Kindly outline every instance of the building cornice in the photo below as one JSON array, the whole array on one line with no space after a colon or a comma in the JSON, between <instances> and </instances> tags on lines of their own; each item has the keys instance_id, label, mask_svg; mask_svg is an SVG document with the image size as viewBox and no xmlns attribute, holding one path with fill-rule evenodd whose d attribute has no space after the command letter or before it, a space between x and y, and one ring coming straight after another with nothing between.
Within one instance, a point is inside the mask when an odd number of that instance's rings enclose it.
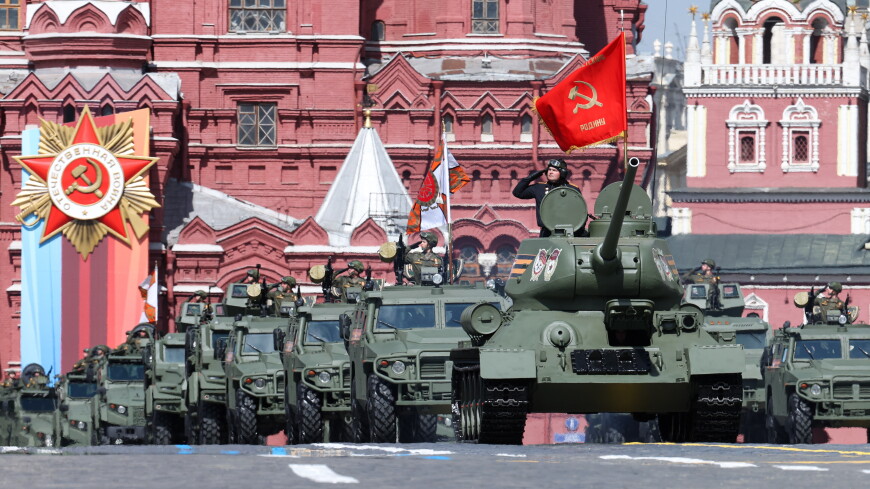
<instances>
[{"instance_id":1,"label":"building cornice","mask_svg":"<svg viewBox=\"0 0 870 489\"><path fill-rule=\"evenodd\" d=\"M741 188L724 190L717 188L679 188L667 192L674 203L870 203L870 189L852 188Z\"/></svg>"}]
</instances>

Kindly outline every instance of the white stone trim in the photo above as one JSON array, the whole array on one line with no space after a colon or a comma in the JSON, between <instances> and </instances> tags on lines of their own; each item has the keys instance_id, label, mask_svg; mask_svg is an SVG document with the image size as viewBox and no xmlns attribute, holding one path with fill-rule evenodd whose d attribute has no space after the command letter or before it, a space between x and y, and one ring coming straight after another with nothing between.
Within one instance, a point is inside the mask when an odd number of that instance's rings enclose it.
<instances>
[{"instance_id":1,"label":"white stone trim","mask_svg":"<svg viewBox=\"0 0 870 489\"><path fill-rule=\"evenodd\" d=\"M328 253L361 254L377 254L379 250L380 246L343 246L321 245L292 245L285 247L284 252L286 254ZM432 249L437 254L443 254L445 250L443 246L437 246Z\"/></svg>"},{"instance_id":2,"label":"white stone trim","mask_svg":"<svg viewBox=\"0 0 870 489\"><path fill-rule=\"evenodd\" d=\"M173 286L173 292L185 294L186 293L192 294L199 290L203 290L212 295L220 294L224 293L224 290L214 285L205 283L206 284L179 284Z\"/></svg>"},{"instance_id":3,"label":"white stone trim","mask_svg":"<svg viewBox=\"0 0 870 489\"><path fill-rule=\"evenodd\" d=\"M357 62L215 62L156 60L151 63L154 67L170 69L204 69L202 68L221 69L259 70L282 69L286 69L290 70L301 69L365 69L364 64Z\"/></svg>"},{"instance_id":4,"label":"white stone trim","mask_svg":"<svg viewBox=\"0 0 870 489\"><path fill-rule=\"evenodd\" d=\"M719 19L726 10L733 9L738 13L744 22L750 22L755 21L762 15L773 9L781 10L785 12L791 21L800 21L805 20L816 13L817 9L827 12L837 23L842 23L845 17L843 12L834 3L829 0L817 0L800 11L791 3L780 0L760 0L753 4L748 10L744 10L737 0L723 0L716 5L710 14L712 19Z\"/></svg>"},{"instance_id":5,"label":"white stone trim","mask_svg":"<svg viewBox=\"0 0 870 489\"><path fill-rule=\"evenodd\" d=\"M29 29L31 21L39 9L44 6L54 11L60 21L61 25L65 24L69 17L77 10L89 4L93 5L108 17L112 25L115 25L121 12L130 7L139 11L145 20L146 25L150 27L150 2L144 2L138 3L100 0L52 0L41 3L27 5L25 29Z\"/></svg>"},{"instance_id":6,"label":"white stone trim","mask_svg":"<svg viewBox=\"0 0 870 489\"><path fill-rule=\"evenodd\" d=\"M837 176L858 176L858 163L859 132L860 125L859 120L859 110L857 105L841 105L838 109L837 132L838 137L837 144Z\"/></svg>"},{"instance_id":7,"label":"white stone trim","mask_svg":"<svg viewBox=\"0 0 870 489\"><path fill-rule=\"evenodd\" d=\"M754 172L763 173L766 168L766 128L768 124L762 107L750 103L747 98L742 105L732 106L726 125L728 129L728 140L729 150L727 167L730 173L741 172ZM754 164L739 163L740 132L755 132L755 155L756 159Z\"/></svg>"},{"instance_id":8,"label":"white stone trim","mask_svg":"<svg viewBox=\"0 0 870 489\"><path fill-rule=\"evenodd\" d=\"M745 297L745 310L760 311L762 312L761 316L764 321L768 321L769 304L756 294L754 292Z\"/></svg>"},{"instance_id":9,"label":"white stone trim","mask_svg":"<svg viewBox=\"0 0 870 489\"><path fill-rule=\"evenodd\" d=\"M855 234L866 235L870 234L870 208L853 208L851 211L851 228L850 233Z\"/></svg>"},{"instance_id":10,"label":"white stone trim","mask_svg":"<svg viewBox=\"0 0 870 489\"><path fill-rule=\"evenodd\" d=\"M780 124L783 128L782 135L782 159L781 167L783 172L818 172L820 166L819 159L818 145L820 120L816 109L812 106L806 105L800 96L796 104L788 106L783 112ZM798 131L809 131L809 164L795 164L792 160L792 150L793 132Z\"/></svg>"},{"instance_id":11,"label":"white stone trim","mask_svg":"<svg viewBox=\"0 0 870 489\"><path fill-rule=\"evenodd\" d=\"M19 281L18 283L14 283L9 287L6 289L7 293L21 293L22 289L21 284Z\"/></svg>"},{"instance_id":12,"label":"white stone trim","mask_svg":"<svg viewBox=\"0 0 870 489\"><path fill-rule=\"evenodd\" d=\"M7 248L8 251L21 251L22 249L22 241L20 240L14 240L9 242L9 244Z\"/></svg>"},{"instance_id":13,"label":"white stone trim","mask_svg":"<svg viewBox=\"0 0 870 489\"><path fill-rule=\"evenodd\" d=\"M706 176L707 143L707 110L706 106L693 104L686 107L687 115L687 177L702 177Z\"/></svg>"},{"instance_id":14,"label":"white stone trim","mask_svg":"<svg viewBox=\"0 0 870 489\"><path fill-rule=\"evenodd\" d=\"M219 245L207 244L176 244L172 246L173 252L192 252L215 253L222 253L225 251L223 247Z\"/></svg>"},{"instance_id":15,"label":"white stone trim","mask_svg":"<svg viewBox=\"0 0 870 489\"><path fill-rule=\"evenodd\" d=\"M691 208L677 207L672 207L670 210L672 221L672 235L692 234L692 212Z\"/></svg>"}]
</instances>

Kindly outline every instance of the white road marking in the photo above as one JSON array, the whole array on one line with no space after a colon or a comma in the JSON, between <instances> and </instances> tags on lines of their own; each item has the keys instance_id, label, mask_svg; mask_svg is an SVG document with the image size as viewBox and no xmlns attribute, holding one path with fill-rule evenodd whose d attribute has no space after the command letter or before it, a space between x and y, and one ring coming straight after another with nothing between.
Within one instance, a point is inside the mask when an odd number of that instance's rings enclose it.
<instances>
[{"instance_id":1,"label":"white road marking","mask_svg":"<svg viewBox=\"0 0 870 489\"><path fill-rule=\"evenodd\" d=\"M869 474L870 474L870 470L864 469L866 470L862 470L862 473Z\"/></svg>"},{"instance_id":2,"label":"white road marking","mask_svg":"<svg viewBox=\"0 0 870 489\"><path fill-rule=\"evenodd\" d=\"M358 483L359 481L353 477L345 476L336 473L326 465L320 464L289 464L290 468L297 476L320 483Z\"/></svg>"},{"instance_id":3,"label":"white road marking","mask_svg":"<svg viewBox=\"0 0 870 489\"><path fill-rule=\"evenodd\" d=\"M773 466L782 470L791 471L828 471L828 468L823 468L815 466L803 465L775 465Z\"/></svg>"},{"instance_id":4,"label":"white road marking","mask_svg":"<svg viewBox=\"0 0 870 489\"><path fill-rule=\"evenodd\" d=\"M495 455L497 456L506 457L513 457L524 458L528 456L525 454L515 454L503 453L499 453Z\"/></svg>"},{"instance_id":5,"label":"white road marking","mask_svg":"<svg viewBox=\"0 0 870 489\"><path fill-rule=\"evenodd\" d=\"M389 453L416 455L449 455L454 452L443 450L419 449L408 449L390 446L366 445L358 445L335 443L318 443L312 445L320 447L332 449L365 450L383 451Z\"/></svg>"},{"instance_id":6,"label":"white road marking","mask_svg":"<svg viewBox=\"0 0 870 489\"><path fill-rule=\"evenodd\" d=\"M633 457L625 455L606 455L599 458L606 460L622 459L637 460L652 460L672 463L687 464L715 465L721 468L742 468L757 467L757 465L743 462L721 462L698 459L679 457Z\"/></svg>"}]
</instances>

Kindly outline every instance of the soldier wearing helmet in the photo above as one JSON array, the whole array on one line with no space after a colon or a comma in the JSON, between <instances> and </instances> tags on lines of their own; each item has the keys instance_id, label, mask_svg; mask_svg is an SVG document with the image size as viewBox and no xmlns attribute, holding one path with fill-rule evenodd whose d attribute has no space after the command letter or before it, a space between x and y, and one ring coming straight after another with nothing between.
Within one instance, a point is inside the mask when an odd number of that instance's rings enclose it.
<instances>
[{"instance_id":1,"label":"soldier wearing helmet","mask_svg":"<svg viewBox=\"0 0 870 489\"><path fill-rule=\"evenodd\" d=\"M540 214L540 206L541 202L548 192L555 188L567 186L577 189L577 187L567 181L570 173L566 163L563 159L551 159L544 170L532 171L529 176L520 180L515 187L512 192L515 197L521 199L534 199L536 204L536 215L537 223L541 230L539 235L542 237L548 236L552 233L543 226ZM531 183L544 175L546 175L547 183ZM582 230L575 233L579 236Z\"/></svg>"},{"instance_id":2,"label":"soldier wearing helmet","mask_svg":"<svg viewBox=\"0 0 870 489\"><path fill-rule=\"evenodd\" d=\"M814 303L819 309L817 315L821 318L827 318L827 311L839 311L845 313L846 311L846 305L838 296L842 291L843 288L841 283L837 282L829 282L825 287L816 297Z\"/></svg>"},{"instance_id":3,"label":"soldier wearing helmet","mask_svg":"<svg viewBox=\"0 0 870 489\"><path fill-rule=\"evenodd\" d=\"M250 284L257 283L260 277L259 270L257 269L249 269L245 277L241 282L245 284Z\"/></svg>"},{"instance_id":4,"label":"soldier wearing helmet","mask_svg":"<svg viewBox=\"0 0 870 489\"><path fill-rule=\"evenodd\" d=\"M348 302L348 297L347 293L349 288L356 288L363 289L365 285L365 280L361 275L365 268L362 262L358 260L352 260L346 265L348 266L346 274L338 276L333 282L333 286L330 291L333 296L341 302Z\"/></svg>"},{"instance_id":5,"label":"soldier wearing helmet","mask_svg":"<svg viewBox=\"0 0 870 489\"><path fill-rule=\"evenodd\" d=\"M197 290L190 298L187 302L194 303L204 303L208 297L208 294L203 290Z\"/></svg>"},{"instance_id":6,"label":"soldier wearing helmet","mask_svg":"<svg viewBox=\"0 0 870 489\"><path fill-rule=\"evenodd\" d=\"M707 258L701 262L701 265L683 275L682 280L682 284L701 284L705 283L710 284L717 284L719 278L715 270L716 264L713 259Z\"/></svg>"},{"instance_id":7,"label":"soldier wearing helmet","mask_svg":"<svg viewBox=\"0 0 870 489\"><path fill-rule=\"evenodd\" d=\"M405 258L406 267L410 267L410 273L408 274L415 284L421 284L422 280L422 268L429 267L440 268L442 265L442 258L434 253L433 249L437 244L438 238L435 233L425 231L420 233L421 240L419 247L421 251L414 252L410 251L415 247L411 247L406 251Z\"/></svg>"},{"instance_id":8,"label":"soldier wearing helmet","mask_svg":"<svg viewBox=\"0 0 870 489\"><path fill-rule=\"evenodd\" d=\"M296 285L296 281L294 277L290 276L286 276L281 279L276 288L274 288L268 292L267 297L273 307L273 311L276 316L280 316L282 303L286 302L291 303L296 301L297 297L293 290Z\"/></svg>"}]
</instances>

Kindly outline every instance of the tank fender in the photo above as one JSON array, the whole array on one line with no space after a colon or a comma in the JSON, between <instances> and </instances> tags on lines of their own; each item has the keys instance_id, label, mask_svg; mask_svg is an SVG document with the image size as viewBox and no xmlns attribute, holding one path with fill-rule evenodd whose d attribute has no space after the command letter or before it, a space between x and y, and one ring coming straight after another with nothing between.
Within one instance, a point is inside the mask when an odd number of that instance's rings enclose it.
<instances>
[{"instance_id":1,"label":"tank fender","mask_svg":"<svg viewBox=\"0 0 870 489\"><path fill-rule=\"evenodd\" d=\"M742 345L702 346L696 346L688 347L688 367L690 376L714 374L742 374L746 363L744 351Z\"/></svg>"},{"instance_id":2,"label":"tank fender","mask_svg":"<svg viewBox=\"0 0 870 489\"><path fill-rule=\"evenodd\" d=\"M481 377L485 379L533 379L537 378L535 350L513 349L509 349L480 349L480 369Z\"/></svg>"}]
</instances>

